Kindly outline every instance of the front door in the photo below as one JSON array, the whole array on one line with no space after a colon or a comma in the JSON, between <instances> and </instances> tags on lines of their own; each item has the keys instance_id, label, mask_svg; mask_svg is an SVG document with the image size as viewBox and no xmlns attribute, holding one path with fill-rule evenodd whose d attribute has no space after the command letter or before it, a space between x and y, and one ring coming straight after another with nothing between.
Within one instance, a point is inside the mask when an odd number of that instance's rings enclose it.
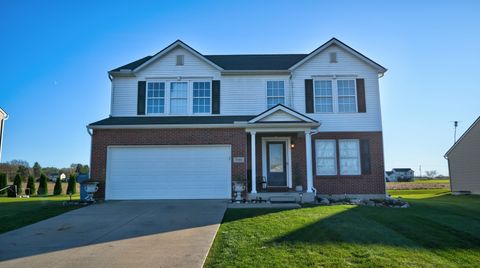
<instances>
[{"instance_id":1,"label":"front door","mask_svg":"<svg viewBox=\"0 0 480 268\"><path fill-rule=\"evenodd\" d=\"M268 186L273 187L287 187L286 158L286 142L282 141L273 141L271 142L267 142L267 182Z\"/></svg>"}]
</instances>

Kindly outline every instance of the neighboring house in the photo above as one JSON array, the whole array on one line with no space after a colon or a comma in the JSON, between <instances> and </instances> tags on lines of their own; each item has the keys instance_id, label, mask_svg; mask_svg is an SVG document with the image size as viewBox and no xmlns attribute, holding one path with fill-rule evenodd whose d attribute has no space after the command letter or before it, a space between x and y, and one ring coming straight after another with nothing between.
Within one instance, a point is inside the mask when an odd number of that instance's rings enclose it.
<instances>
[{"instance_id":1,"label":"neighboring house","mask_svg":"<svg viewBox=\"0 0 480 268\"><path fill-rule=\"evenodd\" d=\"M314 194L336 196L385 197L384 163L379 90L379 79L386 72L385 68L338 40L333 38L308 54L210 55L203 55L179 40L152 56L148 56L108 72L111 82L111 116L87 126L92 136L91 167L91 179L100 182L96 198L117 199L223 199L232 197L232 181L240 180L247 185L247 198L267 198L270 194L295 192L294 177L300 177L305 199L313 200Z\"/></svg>"},{"instance_id":2,"label":"neighboring house","mask_svg":"<svg viewBox=\"0 0 480 268\"><path fill-rule=\"evenodd\" d=\"M480 194L480 116L448 151L445 155L445 157L448 161L451 189L452 193L457 194L465 193Z\"/></svg>"},{"instance_id":3,"label":"neighboring house","mask_svg":"<svg viewBox=\"0 0 480 268\"><path fill-rule=\"evenodd\" d=\"M8 118L8 114L0 107L0 161L1 163L2 150L4 131L5 122Z\"/></svg>"},{"instance_id":4,"label":"neighboring house","mask_svg":"<svg viewBox=\"0 0 480 268\"><path fill-rule=\"evenodd\" d=\"M48 179L53 182L56 182L57 178L60 178L61 181L66 181L66 174L64 173L58 174L60 173L53 173L48 175Z\"/></svg>"},{"instance_id":5,"label":"neighboring house","mask_svg":"<svg viewBox=\"0 0 480 268\"><path fill-rule=\"evenodd\" d=\"M384 174L386 174L386 181L391 182L395 182L403 179L404 180L413 180L414 176L414 172L412 169L408 168L395 168L391 170L393 171L388 171Z\"/></svg>"}]
</instances>

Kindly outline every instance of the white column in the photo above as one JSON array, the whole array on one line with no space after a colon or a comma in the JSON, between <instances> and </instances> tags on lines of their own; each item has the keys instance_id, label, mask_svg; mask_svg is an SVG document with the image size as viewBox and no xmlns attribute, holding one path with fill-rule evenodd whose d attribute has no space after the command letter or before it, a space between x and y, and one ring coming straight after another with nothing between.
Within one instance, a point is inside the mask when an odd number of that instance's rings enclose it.
<instances>
[{"instance_id":1,"label":"white column","mask_svg":"<svg viewBox=\"0 0 480 268\"><path fill-rule=\"evenodd\" d=\"M306 163L307 183L307 192L312 192L313 184L312 164L312 155L311 140L311 136L310 131L305 131L305 135L306 153Z\"/></svg>"},{"instance_id":2,"label":"white column","mask_svg":"<svg viewBox=\"0 0 480 268\"><path fill-rule=\"evenodd\" d=\"M256 142L256 132L250 132L251 136L251 182L252 186L251 187L251 192L252 194L256 194L257 193L256 188L256 156L255 158L256 152L255 148Z\"/></svg>"}]
</instances>

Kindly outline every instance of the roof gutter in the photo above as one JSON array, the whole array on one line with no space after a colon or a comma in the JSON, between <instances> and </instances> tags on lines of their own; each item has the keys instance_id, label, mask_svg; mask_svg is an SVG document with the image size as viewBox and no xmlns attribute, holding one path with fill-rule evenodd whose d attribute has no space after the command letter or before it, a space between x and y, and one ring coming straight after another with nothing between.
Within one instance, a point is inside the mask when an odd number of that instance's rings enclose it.
<instances>
[{"instance_id":1,"label":"roof gutter","mask_svg":"<svg viewBox=\"0 0 480 268\"><path fill-rule=\"evenodd\" d=\"M313 122L312 123L308 122L280 123L252 123L236 121L232 124L156 124L134 125L87 125L87 129L90 135L92 135L90 131L93 129L173 129L206 128L252 128L252 127L265 129L268 128L280 128L311 127L318 127L322 124Z\"/></svg>"}]
</instances>

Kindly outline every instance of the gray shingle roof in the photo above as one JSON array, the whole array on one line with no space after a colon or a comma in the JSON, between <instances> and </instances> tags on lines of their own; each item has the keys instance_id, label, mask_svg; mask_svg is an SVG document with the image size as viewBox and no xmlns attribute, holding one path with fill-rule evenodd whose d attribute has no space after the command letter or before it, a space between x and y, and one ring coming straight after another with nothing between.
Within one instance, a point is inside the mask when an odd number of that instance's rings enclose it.
<instances>
[{"instance_id":1,"label":"gray shingle roof","mask_svg":"<svg viewBox=\"0 0 480 268\"><path fill-rule=\"evenodd\" d=\"M237 121L247 121L255 117L255 115L244 115L242 116L151 116L129 117L110 117L90 124L90 126L103 126L126 125L158 125L167 124L165 125L174 124L231 124Z\"/></svg>"},{"instance_id":2,"label":"gray shingle roof","mask_svg":"<svg viewBox=\"0 0 480 268\"><path fill-rule=\"evenodd\" d=\"M287 70L292 66L307 56L309 54L247 54L243 55L203 55L207 59L226 70ZM120 71L121 69L132 70L141 65L153 57L154 56L147 56L143 58L114 69L110 71L112 72Z\"/></svg>"}]
</instances>

